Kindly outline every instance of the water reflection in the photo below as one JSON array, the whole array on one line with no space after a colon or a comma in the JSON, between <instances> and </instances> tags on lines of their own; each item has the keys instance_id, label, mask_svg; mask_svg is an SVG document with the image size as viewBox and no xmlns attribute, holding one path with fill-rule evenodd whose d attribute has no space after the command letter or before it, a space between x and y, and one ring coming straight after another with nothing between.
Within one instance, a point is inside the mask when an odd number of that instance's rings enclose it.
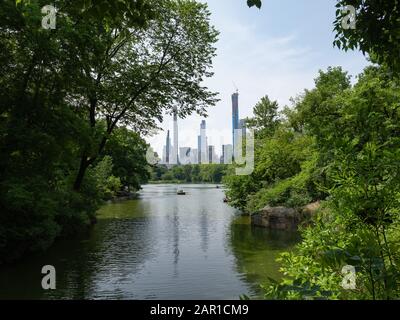
<instances>
[{"instance_id":1,"label":"water reflection","mask_svg":"<svg viewBox=\"0 0 400 320\"><path fill-rule=\"evenodd\" d=\"M268 277L279 277L275 260L276 255L283 250L291 247L296 240L297 236L272 233L262 229L250 227L248 218L237 217L237 211L223 203L223 192L212 185L188 185L178 186L187 192L187 196L176 196L177 185L149 185L144 188L137 200L104 205L98 213L98 223L86 237L60 241L44 254L28 258L14 265L0 268L0 298L14 298L111 299L238 299L241 294L259 295L259 283L265 282ZM54 265L57 272L57 289L53 291L45 291L41 289L41 267L47 264Z\"/></svg>"},{"instance_id":2,"label":"water reflection","mask_svg":"<svg viewBox=\"0 0 400 320\"><path fill-rule=\"evenodd\" d=\"M208 248L208 239L209 225L208 216L205 210L203 209L200 214L199 219L199 230L201 242L201 248L204 254L205 253L206 255Z\"/></svg>"},{"instance_id":3,"label":"water reflection","mask_svg":"<svg viewBox=\"0 0 400 320\"><path fill-rule=\"evenodd\" d=\"M243 275L243 279L250 285L253 296L261 297L262 293L260 285L270 283L269 278L276 280L280 279L282 275L279 271L279 265L276 260L279 254L283 251L291 250L300 239L299 233L276 230L269 230L264 228L256 227L250 225L250 217L246 216L239 216L232 220L231 227L228 232L232 251L234 255L237 268L237 272Z\"/></svg>"},{"instance_id":4,"label":"water reflection","mask_svg":"<svg viewBox=\"0 0 400 320\"><path fill-rule=\"evenodd\" d=\"M173 251L174 257L173 262L174 260L174 275L177 276L178 274L177 266L179 261L179 220L178 211L176 207L173 213Z\"/></svg>"}]
</instances>

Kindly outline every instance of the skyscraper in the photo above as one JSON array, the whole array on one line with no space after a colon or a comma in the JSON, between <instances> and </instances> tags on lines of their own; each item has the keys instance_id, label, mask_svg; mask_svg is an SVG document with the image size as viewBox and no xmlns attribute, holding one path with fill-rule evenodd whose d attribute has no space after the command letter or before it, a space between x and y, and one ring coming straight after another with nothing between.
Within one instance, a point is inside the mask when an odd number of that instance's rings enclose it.
<instances>
[{"instance_id":1,"label":"skyscraper","mask_svg":"<svg viewBox=\"0 0 400 320\"><path fill-rule=\"evenodd\" d=\"M232 137L233 153L234 155L235 146L236 142L235 131L237 129L239 129L239 106L238 102L239 96L238 92L232 94Z\"/></svg>"},{"instance_id":2,"label":"skyscraper","mask_svg":"<svg viewBox=\"0 0 400 320\"><path fill-rule=\"evenodd\" d=\"M170 162L171 147L170 138L170 132L168 129L167 133L166 144L165 162L167 164L171 163Z\"/></svg>"},{"instance_id":3,"label":"skyscraper","mask_svg":"<svg viewBox=\"0 0 400 320\"><path fill-rule=\"evenodd\" d=\"M215 147L211 145L209 146L208 147L208 158L209 156L208 160L211 165L214 161L215 149Z\"/></svg>"},{"instance_id":4,"label":"skyscraper","mask_svg":"<svg viewBox=\"0 0 400 320\"><path fill-rule=\"evenodd\" d=\"M162 164L166 164L166 147L164 144L163 149L162 160Z\"/></svg>"},{"instance_id":5,"label":"skyscraper","mask_svg":"<svg viewBox=\"0 0 400 320\"><path fill-rule=\"evenodd\" d=\"M179 162L179 164L184 165L190 164L192 159L191 160L192 149L189 147L180 147Z\"/></svg>"},{"instance_id":6,"label":"skyscraper","mask_svg":"<svg viewBox=\"0 0 400 320\"><path fill-rule=\"evenodd\" d=\"M216 154L216 150L215 146L209 146L209 155L210 163L215 164L219 164L220 162L220 157L219 159L217 152Z\"/></svg>"},{"instance_id":7,"label":"skyscraper","mask_svg":"<svg viewBox=\"0 0 400 320\"><path fill-rule=\"evenodd\" d=\"M198 143L197 152L198 152L197 159L199 165L201 162L201 135L198 135Z\"/></svg>"},{"instance_id":8,"label":"skyscraper","mask_svg":"<svg viewBox=\"0 0 400 320\"><path fill-rule=\"evenodd\" d=\"M191 164L196 164L200 163L198 161L198 149L192 149L191 152Z\"/></svg>"},{"instance_id":9,"label":"skyscraper","mask_svg":"<svg viewBox=\"0 0 400 320\"><path fill-rule=\"evenodd\" d=\"M223 163L226 164L231 164L232 162L232 149L233 151L232 145L228 144L229 145L223 145L222 148L222 153Z\"/></svg>"},{"instance_id":10,"label":"skyscraper","mask_svg":"<svg viewBox=\"0 0 400 320\"><path fill-rule=\"evenodd\" d=\"M200 146L199 151L200 149L200 154L199 163L203 163L205 164L209 162L208 155L207 139L206 134L206 121L204 120L202 120L200 127Z\"/></svg>"},{"instance_id":11,"label":"skyscraper","mask_svg":"<svg viewBox=\"0 0 400 320\"><path fill-rule=\"evenodd\" d=\"M239 129L242 129L242 136L244 135L245 137L246 133L246 119L240 119L239 124Z\"/></svg>"},{"instance_id":12,"label":"skyscraper","mask_svg":"<svg viewBox=\"0 0 400 320\"><path fill-rule=\"evenodd\" d=\"M179 159L178 155L179 151L178 140L178 132L177 113L177 109L178 108L174 107L173 112L173 149L171 163L174 164L179 164Z\"/></svg>"},{"instance_id":13,"label":"skyscraper","mask_svg":"<svg viewBox=\"0 0 400 320\"><path fill-rule=\"evenodd\" d=\"M240 132L242 140L242 145L246 145L246 119L240 119L239 122L239 129L241 129L241 132Z\"/></svg>"}]
</instances>

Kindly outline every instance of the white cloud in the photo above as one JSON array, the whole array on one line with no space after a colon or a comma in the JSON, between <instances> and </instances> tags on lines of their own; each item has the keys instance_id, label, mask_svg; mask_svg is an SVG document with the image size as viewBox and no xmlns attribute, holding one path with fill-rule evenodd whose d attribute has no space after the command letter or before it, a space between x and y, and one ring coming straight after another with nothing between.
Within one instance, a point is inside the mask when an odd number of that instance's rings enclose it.
<instances>
[{"instance_id":1,"label":"white cloud","mask_svg":"<svg viewBox=\"0 0 400 320\"><path fill-rule=\"evenodd\" d=\"M261 27L258 21L239 20L232 10L226 10L227 0L216 3L210 1L212 13L212 22L220 32L220 37L217 47L217 56L214 61L214 77L207 80L206 85L212 90L220 93L219 97L221 100L216 106L208 108L207 133L219 154L221 142L231 143L231 95L235 90L235 84L239 90L239 102L240 118L251 116L253 106L267 93L271 99L278 101L281 106L289 103L290 98L302 92L304 88L309 88L313 86L313 80L316 76L319 69L323 69L331 64L321 65L320 61L325 58L317 46L312 48L301 44L301 36L292 30L288 30L287 34L272 35L276 30L271 30L267 33L259 32ZM186 146L197 147L197 139L201 119L197 114L179 121L179 143L181 147ZM166 131L146 140L160 153L165 142ZM350 65L357 65L358 71L364 63L359 55L348 55L338 62ZM166 117L164 122L161 126L165 129L172 129L172 117Z\"/></svg>"}]
</instances>

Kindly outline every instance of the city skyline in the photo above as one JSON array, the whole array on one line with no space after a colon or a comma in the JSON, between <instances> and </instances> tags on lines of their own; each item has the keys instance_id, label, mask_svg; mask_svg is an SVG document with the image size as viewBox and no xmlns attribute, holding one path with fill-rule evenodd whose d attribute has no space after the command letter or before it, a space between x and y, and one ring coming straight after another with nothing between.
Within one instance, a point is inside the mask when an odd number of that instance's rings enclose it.
<instances>
[{"instance_id":1,"label":"city skyline","mask_svg":"<svg viewBox=\"0 0 400 320\"><path fill-rule=\"evenodd\" d=\"M281 110L286 106L291 106L290 97L294 98L305 90L312 88L319 69L326 70L328 66L341 66L353 76L352 80L354 84L355 78L368 63L362 53L355 51L344 52L332 46L334 35L331 27L336 13L332 8L332 1L309 0L296 1L288 0L270 1L260 10L248 10L245 2L225 0L203 0L209 5L211 13L211 21L221 33L217 45L217 55L213 60L213 77L204 82L204 86L219 93L218 97L220 101L214 106L206 108L209 144L218 146L231 143L232 130L231 117L231 95L238 87L240 94L240 118L252 117L252 109L263 96L267 95L278 102ZM197 129L202 118L194 112L183 119L179 119L179 142L181 146L197 146L197 135L192 136L193 128ZM163 123L157 123L162 129L156 135L144 137L159 154L164 144L167 129L172 130L172 119L168 114L164 114ZM278 12L285 7L285 23L280 22ZM318 14L306 15L310 12L318 12ZM229 117L229 121L220 122ZM303 16L310 16L304 21ZM217 148L218 153L222 152Z\"/></svg>"},{"instance_id":2,"label":"city skyline","mask_svg":"<svg viewBox=\"0 0 400 320\"><path fill-rule=\"evenodd\" d=\"M170 134L170 130L168 129L160 163L161 164L181 165L190 164L196 164L200 163L204 164L213 163L232 163L234 152L234 146L238 139L238 134L242 135L242 137L246 137L246 128L245 123L246 119L241 119L239 110L239 93L237 89L231 96L232 100L231 108L232 112L231 116L232 122L232 134L230 143L226 143L222 142L218 145L209 143L207 132L207 123L205 119L202 119L197 134L197 147L181 145L178 138L179 134L178 125L177 108L175 107L172 114L173 126L173 144L171 144ZM237 129L241 129L240 133Z\"/></svg>"}]
</instances>

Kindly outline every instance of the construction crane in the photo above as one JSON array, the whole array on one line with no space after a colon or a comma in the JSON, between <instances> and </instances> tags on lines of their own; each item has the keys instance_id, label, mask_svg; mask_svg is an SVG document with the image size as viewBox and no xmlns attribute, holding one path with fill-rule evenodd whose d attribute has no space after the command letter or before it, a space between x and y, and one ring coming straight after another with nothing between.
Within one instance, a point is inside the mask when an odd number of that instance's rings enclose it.
<instances>
[{"instance_id":1,"label":"construction crane","mask_svg":"<svg viewBox=\"0 0 400 320\"><path fill-rule=\"evenodd\" d=\"M236 85L234 81L232 81L234 87L236 91L237 94L238 92L238 87Z\"/></svg>"}]
</instances>

